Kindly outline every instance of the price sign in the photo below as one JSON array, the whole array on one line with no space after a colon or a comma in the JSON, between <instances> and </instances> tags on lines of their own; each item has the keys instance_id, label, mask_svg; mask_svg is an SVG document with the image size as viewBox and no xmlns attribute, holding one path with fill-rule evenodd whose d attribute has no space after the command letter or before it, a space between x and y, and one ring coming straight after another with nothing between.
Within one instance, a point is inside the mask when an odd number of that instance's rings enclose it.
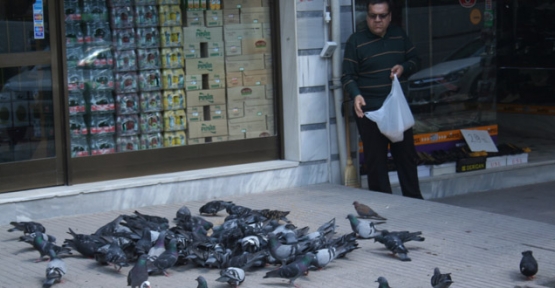
<instances>
[{"instance_id":1,"label":"price sign","mask_svg":"<svg viewBox=\"0 0 555 288\"><path fill-rule=\"evenodd\" d=\"M496 146L488 132L483 130L467 130L461 129L460 131L469 147L471 151L478 151L495 152L499 152Z\"/></svg>"}]
</instances>

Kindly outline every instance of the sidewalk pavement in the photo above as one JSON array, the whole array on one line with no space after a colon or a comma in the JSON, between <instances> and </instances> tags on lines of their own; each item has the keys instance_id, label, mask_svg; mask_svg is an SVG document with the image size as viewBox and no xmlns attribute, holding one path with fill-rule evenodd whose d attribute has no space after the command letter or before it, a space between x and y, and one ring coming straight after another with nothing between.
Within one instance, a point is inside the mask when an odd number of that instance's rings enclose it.
<instances>
[{"instance_id":1,"label":"sidewalk pavement","mask_svg":"<svg viewBox=\"0 0 555 288\"><path fill-rule=\"evenodd\" d=\"M386 277L391 287L400 288L431 287L430 280L434 267L439 267L443 273L450 272L455 283L450 287L555 287L555 225L439 203L408 198L330 184L322 184L266 193L243 195L222 199L255 209L267 208L292 211L288 217L297 227L309 226L312 232L323 223L335 217L338 235L352 232L346 215L355 212L351 203L355 200L369 205L388 220L379 229L421 231L426 238L424 242L406 242L412 262L404 262L392 257L383 245L370 240L358 240L360 248L352 252L345 258L335 260L324 269L300 278L294 283L302 287L379 287L374 281L380 276ZM12 225L0 226L0 254L4 269L0 269L0 287L40 287L45 277L46 262L34 263L39 255L29 244L17 241L22 232L6 232ZM75 256L63 258L69 268L63 283L53 286L62 288L85 287L126 287L126 276L131 267L124 267L119 274L113 267L97 265L93 259L85 259L75 252ZM121 211L47 219L31 219L42 223L46 228L46 232L56 237L60 246L65 238L72 238L66 233L70 227L78 233L89 234L121 214L132 214L134 209ZM190 264L169 269L171 276L150 276L151 287L197 287L195 278L202 275L208 280L208 287L230 287L226 284L214 281L220 276L217 269L198 268ZM239 287L288 287L287 280L276 278L262 278L273 266L247 272L246 281ZM194 215L198 215L198 208L208 201L204 201L140 208L141 213L160 216L173 219L177 210L185 204ZM521 251L532 250L539 264L539 271L534 280L527 281L519 272ZM227 213L220 211L219 216L205 217L216 225L221 224Z\"/></svg>"}]
</instances>

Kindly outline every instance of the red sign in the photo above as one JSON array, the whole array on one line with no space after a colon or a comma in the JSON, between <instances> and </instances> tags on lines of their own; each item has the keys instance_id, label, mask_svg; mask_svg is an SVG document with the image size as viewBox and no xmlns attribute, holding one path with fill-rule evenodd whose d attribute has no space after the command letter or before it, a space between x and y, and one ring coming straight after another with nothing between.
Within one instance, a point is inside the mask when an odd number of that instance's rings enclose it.
<instances>
[{"instance_id":1,"label":"red sign","mask_svg":"<svg viewBox=\"0 0 555 288\"><path fill-rule=\"evenodd\" d=\"M459 0L459 2L461 6L466 8L470 8L474 6L476 4L477 0Z\"/></svg>"}]
</instances>

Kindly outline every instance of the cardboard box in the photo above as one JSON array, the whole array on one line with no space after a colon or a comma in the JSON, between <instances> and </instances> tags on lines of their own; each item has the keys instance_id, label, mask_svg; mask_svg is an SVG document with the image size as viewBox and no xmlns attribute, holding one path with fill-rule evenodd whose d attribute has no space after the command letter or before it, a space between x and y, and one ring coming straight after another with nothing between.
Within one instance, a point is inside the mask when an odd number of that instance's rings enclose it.
<instances>
[{"instance_id":1,"label":"cardboard box","mask_svg":"<svg viewBox=\"0 0 555 288\"><path fill-rule=\"evenodd\" d=\"M252 118L242 117L244 118L228 119L228 125L229 135L233 135L242 134L253 131L261 131L266 130L266 119L257 118Z\"/></svg>"},{"instance_id":2,"label":"cardboard box","mask_svg":"<svg viewBox=\"0 0 555 288\"><path fill-rule=\"evenodd\" d=\"M246 86L265 85L272 84L273 82L273 71L268 69L264 69L262 70L247 70L242 72L243 74L243 85Z\"/></svg>"},{"instance_id":3,"label":"cardboard box","mask_svg":"<svg viewBox=\"0 0 555 288\"><path fill-rule=\"evenodd\" d=\"M242 25L243 24L248 23L269 23L271 20L270 12L270 8L268 7L243 7L242 9L241 7L241 12L240 16Z\"/></svg>"},{"instance_id":4,"label":"cardboard box","mask_svg":"<svg viewBox=\"0 0 555 288\"><path fill-rule=\"evenodd\" d=\"M201 90L203 86L203 79L202 75L185 75L185 91Z\"/></svg>"},{"instance_id":5,"label":"cardboard box","mask_svg":"<svg viewBox=\"0 0 555 288\"><path fill-rule=\"evenodd\" d=\"M187 59L185 59L185 64L186 74L193 75L203 74L216 73L224 74L224 57L213 57L211 58Z\"/></svg>"},{"instance_id":6,"label":"cardboard box","mask_svg":"<svg viewBox=\"0 0 555 288\"><path fill-rule=\"evenodd\" d=\"M249 131L245 133L245 137L246 139L257 138L267 137L274 136L271 132L267 130L262 130L264 131Z\"/></svg>"},{"instance_id":7,"label":"cardboard box","mask_svg":"<svg viewBox=\"0 0 555 288\"><path fill-rule=\"evenodd\" d=\"M229 136L216 136L214 137L209 137L208 139L210 143L223 142L228 141Z\"/></svg>"},{"instance_id":8,"label":"cardboard box","mask_svg":"<svg viewBox=\"0 0 555 288\"><path fill-rule=\"evenodd\" d=\"M225 57L226 72L230 72L250 70L260 70L265 69L264 64L264 58L263 54L254 54L250 55L245 55L229 56Z\"/></svg>"},{"instance_id":9,"label":"cardboard box","mask_svg":"<svg viewBox=\"0 0 555 288\"><path fill-rule=\"evenodd\" d=\"M226 75L226 83L228 88L234 87L243 86L243 73L241 72L228 72Z\"/></svg>"},{"instance_id":10,"label":"cardboard box","mask_svg":"<svg viewBox=\"0 0 555 288\"><path fill-rule=\"evenodd\" d=\"M220 104L226 104L226 89L211 89L209 90L187 91L186 99L189 106L202 106Z\"/></svg>"},{"instance_id":11,"label":"cardboard box","mask_svg":"<svg viewBox=\"0 0 555 288\"><path fill-rule=\"evenodd\" d=\"M441 175L448 174L456 173L456 163L454 162L447 162L449 163L445 163L437 165L432 165L431 168L431 176L437 176Z\"/></svg>"},{"instance_id":12,"label":"cardboard box","mask_svg":"<svg viewBox=\"0 0 555 288\"><path fill-rule=\"evenodd\" d=\"M222 120L227 119L227 116L226 105L210 105L209 108L209 120Z\"/></svg>"},{"instance_id":13,"label":"cardboard box","mask_svg":"<svg viewBox=\"0 0 555 288\"><path fill-rule=\"evenodd\" d=\"M210 89L225 89L226 87L226 79L224 74L216 73L208 73L210 74L205 74L203 78L203 83L206 83L205 88Z\"/></svg>"},{"instance_id":14,"label":"cardboard box","mask_svg":"<svg viewBox=\"0 0 555 288\"><path fill-rule=\"evenodd\" d=\"M204 121L204 106L192 106L188 107L187 106L186 113L187 117L187 121L190 123L195 122L199 122Z\"/></svg>"},{"instance_id":15,"label":"cardboard box","mask_svg":"<svg viewBox=\"0 0 555 288\"><path fill-rule=\"evenodd\" d=\"M256 7L262 7L262 3L261 0L224 0L226 1L222 1L222 4L224 9L235 8Z\"/></svg>"},{"instance_id":16,"label":"cardboard box","mask_svg":"<svg viewBox=\"0 0 555 288\"><path fill-rule=\"evenodd\" d=\"M205 25L205 20L203 11L199 10L188 10L186 13L186 19L185 26L189 27L196 26L204 27Z\"/></svg>"},{"instance_id":17,"label":"cardboard box","mask_svg":"<svg viewBox=\"0 0 555 288\"><path fill-rule=\"evenodd\" d=\"M227 106L227 111L228 119L241 118L245 116L244 111L244 102L229 102Z\"/></svg>"},{"instance_id":18,"label":"cardboard box","mask_svg":"<svg viewBox=\"0 0 555 288\"><path fill-rule=\"evenodd\" d=\"M226 9L222 10L223 18L223 22L224 26L232 24L240 24L240 10L236 8L234 9Z\"/></svg>"},{"instance_id":19,"label":"cardboard box","mask_svg":"<svg viewBox=\"0 0 555 288\"><path fill-rule=\"evenodd\" d=\"M507 165L513 165L524 164L528 162L528 155L527 153L523 153L521 154L511 155L507 155Z\"/></svg>"},{"instance_id":20,"label":"cardboard box","mask_svg":"<svg viewBox=\"0 0 555 288\"><path fill-rule=\"evenodd\" d=\"M263 36L261 37L271 39L272 30L271 27L271 23L262 23L262 30Z\"/></svg>"},{"instance_id":21,"label":"cardboard box","mask_svg":"<svg viewBox=\"0 0 555 288\"><path fill-rule=\"evenodd\" d=\"M239 140L245 139L246 137L246 133L240 133L238 134L234 135L230 135L226 136L228 137L228 141Z\"/></svg>"},{"instance_id":22,"label":"cardboard box","mask_svg":"<svg viewBox=\"0 0 555 288\"><path fill-rule=\"evenodd\" d=\"M235 102L243 102L247 100L260 100L265 99L265 86L241 86L237 87L227 88L228 103Z\"/></svg>"},{"instance_id":23,"label":"cardboard box","mask_svg":"<svg viewBox=\"0 0 555 288\"><path fill-rule=\"evenodd\" d=\"M264 61L265 69L272 69L273 67L273 58L271 53L265 53L264 56Z\"/></svg>"},{"instance_id":24,"label":"cardboard box","mask_svg":"<svg viewBox=\"0 0 555 288\"><path fill-rule=\"evenodd\" d=\"M225 53L225 49L224 42L220 41L209 41L204 44L201 45L204 47L205 51L206 52L202 53L208 57L223 57Z\"/></svg>"},{"instance_id":25,"label":"cardboard box","mask_svg":"<svg viewBox=\"0 0 555 288\"><path fill-rule=\"evenodd\" d=\"M242 42L240 41L228 41L224 43L225 47L225 55L228 56L241 55L242 53L242 46L241 48Z\"/></svg>"},{"instance_id":26,"label":"cardboard box","mask_svg":"<svg viewBox=\"0 0 555 288\"><path fill-rule=\"evenodd\" d=\"M240 40L247 38L262 38L262 25L257 23L251 23L247 24L234 24L224 25L224 37L226 41Z\"/></svg>"},{"instance_id":27,"label":"cardboard box","mask_svg":"<svg viewBox=\"0 0 555 288\"><path fill-rule=\"evenodd\" d=\"M191 138L209 137L220 136L224 136L228 135L228 126L226 120L209 120L211 121L193 122L189 123L189 134Z\"/></svg>"},{"instance_id":28,"label":"cardboard box","mask_svg":"<svg viewBox=\"0 0 555 288\"><path fill-rule=\"evenodd\" d=\"M507 166L507 156L497 156L493 157L487 157L486 162L486 169L490 169L495 168Z\"/></svg>"},{"instance_id":29,"label":"cardboard box","mask_svg":"<svg viewBox=\"0 0 555 288\"><path fill-rule=\"evenodd\" d=\"M486 169L486 157L472 157L470 158L466 158L458 159L456 163L456 171L459 172L466 172L475 171L479 170Z\"/></svg>"},{"instance_id":30,"label":"cardboard box","mask_svg":"<svg viewBox=\"0 0 555 288\"><path fill-rule=\"evenodd\" d=\"M206 138L189 138L187 142L188 142L188 146L189 145L204 144Z\"/></svg>"},{"instance_id":31,"label":"cardboard box","mask_svg":"<svg viewBox=\"0 0 555 288\"><path fill-rule=\"evenodd\" d=\"M258 117L273 116L274 114L274 106L272 105L266 105L248 106L248 104L246 104L250 101L246 101L244 109L244 113L245 117Z\"/></svg>"},{"instance_id":32,"label":"cardboard box","mask_svg":"<svg viewBox=\"0 0 555 288\"><path fill-rule=\"evenodd\" d=\"M205 17L205 23L206 27L216 27L223 26L224 22L223 15L223 11L221 10L206 10L204 11Z\"/></svg>"},{"instance_id":33,"label":"cardboard box","mask_svg":"<svg viewBox=\"0 0 555 288\"><path fill-rule=\"evenodd\" d=\"M246 38L241 40L241 44L242 54L254 54L271 52L271 43L269 38Z\"/></svg>"},{"instance_id":34,"label":"cardboard box","mask_svg":"<svg viewBox=\"0 0 555 288\"><path fill-rule=\"evenodd\" d=\"M219 41L223 41L223 35L222 31L223 31L222 27L184 27L183 30L184 43L196 42Z\"/></svg>"},{"instance_id":35,"label":"cardboard box","mask_svg":"<svg viewBox=\"0 0 555 288\"><path fill-rule=\"evenodd\" d=\"M274 93L273 84L266 84L266 99L269 99L270 100L274 98Z\"/></svg>"},{"instance_id":36,"label":"cardboard box","mask_svg":"<svg viewBox=\"0 0 555 288\"><path fill-rule=\"evenodd\" d=\"M183 51L184 57L185 59L189 59L200 58L201 56L201 46L200 42L187 42L184 44Z\"/></svg>"}]
</instances>

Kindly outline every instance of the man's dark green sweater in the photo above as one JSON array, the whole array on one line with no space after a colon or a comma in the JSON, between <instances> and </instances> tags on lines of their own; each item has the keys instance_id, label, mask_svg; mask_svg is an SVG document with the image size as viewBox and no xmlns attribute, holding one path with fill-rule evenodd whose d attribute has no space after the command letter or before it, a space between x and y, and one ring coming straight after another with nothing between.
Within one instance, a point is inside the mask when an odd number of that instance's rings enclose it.
<instances>
[{"instance_id":1,"label":"man's dark green sweater","mask_svg":"<svg viewBox=\"0 0 555 288\"><path fill-rule=\"evenodd\" d=\"M391 68L398 64L403 65L404 71L400 80L406 78L420 69L420 61L415 48L405 32L399 27L391 25L387 31L383 38L372 33L368 29L358 32L352 34L346 44L343 62L343 74L341 79L344 89L353 97L360 94L365 98L366 106L362 107L363 111L371 111L379 109L385 100L391 89Z\"/></svg>"}]
</instances>

